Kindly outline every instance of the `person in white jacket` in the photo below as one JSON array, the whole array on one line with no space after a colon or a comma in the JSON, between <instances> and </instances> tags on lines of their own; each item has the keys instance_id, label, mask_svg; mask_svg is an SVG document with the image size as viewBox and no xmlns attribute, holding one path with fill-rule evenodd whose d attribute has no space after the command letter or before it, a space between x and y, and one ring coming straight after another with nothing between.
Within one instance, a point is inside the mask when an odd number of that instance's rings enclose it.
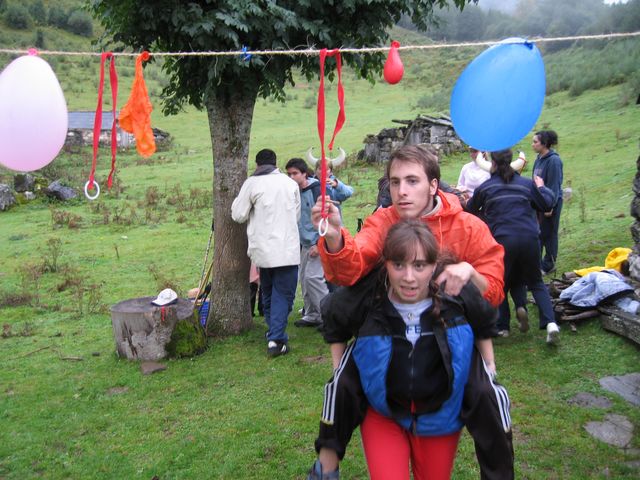
<instances>
[{"instance_id":1,"label":"person in white jacket","mask_svg":"<svg viewBox=\"0 0 640 480\"><path fill-rule=\"evenodd\" d=\"M477 155L481 153L476 149L470 146L469 151L471 161L465 164L462 168L457 183L456 188L464 193L468 200L472 197L475 189L484 182L490 178L490 173L481 168L475 161Z\"/></svg>"},{"instance_id":2,"label":"person in white jacket","mask_svg":"<svg viewBox=\"0 0 640 480\"><path fill-rule=\"evenodd\" d=\"M300 217L300 195L298 185L276 167L276 155L272 150L262 149L256 156L257 169L243 184L238 195L233 201L231 211L232 219L239 223L247 222L248 254L251 260L259 269L264 314L268 329L267 334L267 352L269 356L276 357L288 353L289 349L286 329L288 316L292 309L298 280L298 267L300 263L300 243L297 223Z\"/></svg>"}]
</instances>

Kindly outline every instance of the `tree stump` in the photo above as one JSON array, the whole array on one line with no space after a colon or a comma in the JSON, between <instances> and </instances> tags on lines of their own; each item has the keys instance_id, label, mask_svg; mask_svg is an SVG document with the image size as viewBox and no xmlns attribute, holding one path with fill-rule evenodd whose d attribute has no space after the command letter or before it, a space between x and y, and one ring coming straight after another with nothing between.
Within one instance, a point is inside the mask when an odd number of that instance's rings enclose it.
<instances>
[{"instance_id":1,"label":"tree stump","mask_svg":"<svg viewBox=\"0 0 640 480\"><path fill-rule=\"evenodd\" d=\"M151 302L157 297L142 297L123 301L111 307L111 315L113 330L117 353L122 358L133 360L158 360L167 357L167 348L177 323L183 320L190 320L193 314L194 305L191 301L184 299L178 299L177 303L163 307L154 306Z\"/></svg>"}]
</instances>

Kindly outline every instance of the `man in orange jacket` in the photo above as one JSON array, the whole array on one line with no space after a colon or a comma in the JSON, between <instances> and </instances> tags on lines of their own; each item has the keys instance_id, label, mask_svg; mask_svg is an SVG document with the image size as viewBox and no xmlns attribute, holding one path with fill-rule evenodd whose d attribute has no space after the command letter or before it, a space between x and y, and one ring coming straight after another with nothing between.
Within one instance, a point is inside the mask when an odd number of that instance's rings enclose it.
<instances>
[{"instance_id":1,"label":"man in orange jacket","mask_svg":"<svg viewBox=\"0 0 640 480\"><path fill-rule=\"evenodd\" d=\"M317 244L327 280L338 285L351 286L368 273L380 262L383 244L389 228L401 219L420 219L429 226L443 250L453 253L461 261L446 267L438 279L447 294L456 296L469 280L476 285L490 303L497 307L503 300L504 250L493 238L486 224L476 217L463 211L456 197L438 190L440 171L436 152L429 147L405 146L395 151L387 166L387 175L390 180L390 190L393 203L391 207L379 209L366 220L360 232L354 238L341 224L338 209L326 200L327 232ZM494 382L495 365L491 357L472 369L480 374L466 390L463 418L474 439L483 479L513 479L513 453L509 415L509 401L504 388ZM342 458L350 433L357 425L357 420L349 419L345 424L320 422L320 437L315 441L319 457L309 478L337 478L338 459ZM338 372L338 365L348 363L343 357L346 347L345 343L330 343L334 369ZM322 202L320 198L312 210L312 221L317 228L322 218ZM324 391L332 396L341 389L336 374ZM325 396L325 404L337 405L336 399ZM354 319L355 324L362 319Z\"/></svg>"}]
</instances>

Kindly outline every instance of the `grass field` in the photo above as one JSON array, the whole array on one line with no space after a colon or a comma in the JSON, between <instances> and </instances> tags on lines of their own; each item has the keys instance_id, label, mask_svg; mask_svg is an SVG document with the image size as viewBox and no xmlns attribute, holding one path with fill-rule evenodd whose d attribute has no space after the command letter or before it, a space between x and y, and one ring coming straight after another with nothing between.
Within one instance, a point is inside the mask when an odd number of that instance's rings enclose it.
<instances>
[{"instance_id":1,"label":"grass field","mask_svg":"<svg viewBox=\"0 0 640 480\"><path fill-rule=\"evenodd\" d=\"M116 358L108 306L127 298L152 295L166 284L183 293L198 283L211 220L211 148L206 114L189 109L176 117L163 118L155 96L154 125L173 134L174 146L144 162L133 152L119 154L117 186L92 204L82 198L62 205L41 199L0 213L0 318L12 334L0 340L0 478L247 478L302 478L311 463L324 382L332 372L328 350L317 332L293 327L297 314L290 316L291 355L273 360L265 359L264 322L257 317L254 330L233 338L212 340L209 349L197 358L168 361L167 371L143 378L136 363ZM573 333L563 328L561 346L548 349L542 333L535 330L495 341L499 377L512 395L517 479L637 478L638 472L624 463L640 459L637 450L628 454L592 439L582 427L588 421L601 421L608 412L626 415L637 429L640 425L640 411L599 387L598 378L638 371L638 347L605 331L593 320ZM588 92L573 98L563 91L549 96L536 128L553 128L559 133L566 185L573 189L573 198L565 204L561 225L559 272L602 263L612 247L631 245L629 208L638 154L639 107L620 103L625 84ZM337 142L351 154L361 147L364 136L391 125L391 119L409 119L427 111L414 109L420 99L434 99L434 110L466 63L480 51L468 50L406 56L407 77L398 85L370 84L346 75L347 123ZM280 165L317 143L315 110L307 98L315 98L317 83L300 82L289 90L286 104L262 100L257 103L251 138L251 155L267 146L277 151ZM352 163L337 174L357 190L344 207L345 225L354 232L357 220L371 212L382 167ZM56 61L70 109L95 108L95 66L82 60ZM80 188L88 176L89 151L64 155L46 168ZM463 435L453 476L457 479L479 478L471 439ZM343 478L362 479L368 477L357 434L342 468ZM587 409L569 405L566 400L582 390L611 398L612 409ZM442 158L443 178L454 184L466 155ZM336 117L335 84L327 89L327 125ZM100 151L97 179L103 183L108 173L108 151ZM132 75L122 75L119 105L124 104ZM152 92L159 92L163 74L156 69L150 82ZM529 134L519 146L533 160ZM131 72L133 63L118 59L120 69ZM0 171L2 179L11 179L8 172ZM631 447L640 448L637 435ZM83 361L62 360L71 356Z\"/></svg>"}]
</instances>

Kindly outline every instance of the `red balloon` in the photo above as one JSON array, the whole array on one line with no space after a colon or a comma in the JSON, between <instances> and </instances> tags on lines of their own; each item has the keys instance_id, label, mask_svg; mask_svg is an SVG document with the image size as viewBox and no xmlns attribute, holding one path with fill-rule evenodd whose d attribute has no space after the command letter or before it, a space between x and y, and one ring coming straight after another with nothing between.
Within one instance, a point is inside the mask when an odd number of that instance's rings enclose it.
<instances>
[{"instance_id":1,"label":"red balloon","mask_svg":"<svg viewBox=\"0 0 640 480\"><path fill-rule=\"evenodd\" d=\"M396 41L392 41L387 60L386 60L384 68L384 79L390 84L396 84L401 80L404 72L404 67L399 54L398 47L401 45Z\"/></svg>"}]
</instances>

